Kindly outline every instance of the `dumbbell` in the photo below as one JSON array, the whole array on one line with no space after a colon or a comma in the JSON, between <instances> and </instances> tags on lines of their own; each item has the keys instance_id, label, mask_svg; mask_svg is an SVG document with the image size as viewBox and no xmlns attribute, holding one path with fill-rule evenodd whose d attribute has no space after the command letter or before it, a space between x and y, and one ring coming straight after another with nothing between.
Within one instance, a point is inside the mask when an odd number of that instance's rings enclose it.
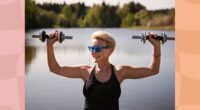
<instances>
[{"instance_id":1,"label":"dumbbell","mask_svg":"<svg viewBox=\"0 0 200 110\"><path fill-rule=\"evenodd\" d=\"M156 40L160 40L162 43L163 45L166 41L167 43L167 40L175 40L175 37L169 37L164 33L163 32L160 36L155 34L154 34L152 38ZM149 37L146 33L142 33L142 35L140 36L132 36L132 39L141 39L142 42L145 43L147 42L145 41L149 39Z\"/></svg>"},{"instance_id":2,"label":"dumbbell","mask_svg":"<svg viewBox=\"0 0 200 110\"><path fill-rule=\"evenodd\" d=\"M38 38L43 42L47 41L45 40L48 39L50 38L51 39L49 36L50 35L47 35L45 31L43 31L38 35L32 35L32 38ZM71 39L74 37L70 36L65 36L65 34L61 31L62 32L58 32L58 39L57 39L59 43L61 43L66 39Z\"/></svg>"}]
</instances>

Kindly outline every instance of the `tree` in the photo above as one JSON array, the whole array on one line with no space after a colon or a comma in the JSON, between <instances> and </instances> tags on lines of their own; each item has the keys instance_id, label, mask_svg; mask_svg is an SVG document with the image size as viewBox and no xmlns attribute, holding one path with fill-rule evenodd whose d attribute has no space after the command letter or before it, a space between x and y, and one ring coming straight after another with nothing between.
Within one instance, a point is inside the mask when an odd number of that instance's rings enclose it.
<instances>
[{"instance_id":1,"label":"tree","mask_svg":"<svg viewBox=\"0 0 200 110\"><path fill-rule=\"evenodd\" d=\"M101 20L102 12L102 11L99 5L94 5L92 8L88 9L87 13L83 20L81 22L79 21L80 24L85 27L87 26L92 27L102 27L103 25L102 18Z\"/></svg>"},{"instance_id":2,"label":"tree","mask_svg":"<svg viewBox=\"0 0 200 110\"><path fill-rule=\"evenodd\" d=\"M121 28L122 27L129 27L138 25L138 23L137 19L136 19L134 14L130 13L122 20Z\"/></svg>"},{"instance_id":3,"label":"tree","mask_svg":"<svg viewBox=\"0 0 200 110\"><path fill-rule=\"evenodd\" d=\"M38 22L37 24L39 12L38 10L38 7L36 6L34 1L32 0L25 0L25 30L28 30L38 28Z\"/></svg>"},{"instance_id":4,"label":"tree","mask_svg":"<svg viewBox=\"0 0 200 110\"><path fill-rule=\"evenodd\" d=\"M56 14L52 11L50 11L40 10L40 12L38 16L39 18L38 23L40 24L39 27L40 28L50 28L54 27L54 26L56 23Z\"/></svg>"},{"instance_id":5,"label":"tree","mask_svg":"<svg viewBox=\"0 0 200 110\"><path fill-rule=\"evenodd\" d=\"M64 4L50 3L45 3L41 4L37 4L38 7L44 10L48 11L52 11L57 14L59 14L61 12L64 5Z\"/></svg>"},{"instance_id":6,"label":"tree","mask_svg":"<svg viewBox=\"0 0 200 110\"><path fill-rule=\"evenodd\" d=\"M150 22L150 19L151 21L149 14L148 16L148 11L143 9L144 10L141 10L135 14L135 18L140 22L138 24L142 26L148 26Z\"/></svg>"},{"instance_id":7,"label":"tree","mask_svg":"<svg viewBox=\"0 0 200 110\"><path fill-rule=\"evenodd\" d=\"M70 27L70 25L71 25L69 20L67 19L66 18L64 14L59 14L56 21L58 21L56 23L56 27Z\"/></svg>"}]
</instances>

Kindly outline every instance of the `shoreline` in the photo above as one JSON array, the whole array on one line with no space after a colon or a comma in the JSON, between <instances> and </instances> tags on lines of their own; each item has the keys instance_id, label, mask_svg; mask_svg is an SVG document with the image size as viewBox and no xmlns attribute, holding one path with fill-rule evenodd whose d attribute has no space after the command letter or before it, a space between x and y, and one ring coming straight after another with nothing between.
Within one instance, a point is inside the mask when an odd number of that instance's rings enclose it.
<instances>
[{"instance_id":1,"label":"shoreline","mask_svg":"<svg viewBox=\"0 0 200 110\"><path fill-rule=\"evenodd\" d=\"M84 28L82 29L87 28L112 28L110 29L115 28L127 29L140 30L162 30L171 31L175 31L175 26L162 26L150 27L138 26L134 26L132 27L59 27L45 28L39 28L35 29L25 30L25 32L29 32L33 30L44 29L55 29L66 28L70 29L71 28Z\"/></svg>"},{"instance_id":2,"label":"shoreline","mask_svg":"<svg viewBox=\"0 0 200 110\"><path fill-rule=\"evenodd\" d=\"M129 27L132 29L145 30L168 30L175 31L175 26L158 26L150 27L138 26Z\"/></svg>"}]
</instances>

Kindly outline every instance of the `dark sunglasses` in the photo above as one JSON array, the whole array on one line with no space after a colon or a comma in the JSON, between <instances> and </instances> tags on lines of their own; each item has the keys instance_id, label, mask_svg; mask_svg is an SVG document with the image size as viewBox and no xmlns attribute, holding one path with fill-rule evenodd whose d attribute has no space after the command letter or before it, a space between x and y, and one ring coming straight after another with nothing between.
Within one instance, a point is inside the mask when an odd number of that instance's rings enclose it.
<instances>
[{"instance_id":1,"label":"dark sunglasses","mask_svg":"<svg viewBox=\"0 0 200 110\"><path fill-rule=\"evenodd\" d=\"M89 51L92 52L100 52L104 49L107 49L111 47L109 46L88 46Z\"/></svg>"}]
</instances>

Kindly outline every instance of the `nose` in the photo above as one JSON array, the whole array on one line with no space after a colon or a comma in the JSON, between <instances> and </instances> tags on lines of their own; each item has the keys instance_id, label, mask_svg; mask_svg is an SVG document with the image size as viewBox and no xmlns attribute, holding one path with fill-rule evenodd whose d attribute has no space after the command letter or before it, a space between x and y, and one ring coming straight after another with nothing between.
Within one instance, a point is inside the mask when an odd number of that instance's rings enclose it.
<instances>
[{"instance_id":1,"label":"nose","mask_svg":"<svg viewBox=\"0 0 200 110\"><path fill-rule=\"evenodd\" d=\"M91 53L94 58L98 53L94 51L91 52Z\"/></svg>"},{"instance_id":2,"label":"nose","mask_svg":"<svg viewBox=\"0 0 200 110\"><path fill-rule=\"evenodd\" d=\"M97 52L93 51L90 53L93 55L97 54Z\"/></svg>"}]
</instances>

